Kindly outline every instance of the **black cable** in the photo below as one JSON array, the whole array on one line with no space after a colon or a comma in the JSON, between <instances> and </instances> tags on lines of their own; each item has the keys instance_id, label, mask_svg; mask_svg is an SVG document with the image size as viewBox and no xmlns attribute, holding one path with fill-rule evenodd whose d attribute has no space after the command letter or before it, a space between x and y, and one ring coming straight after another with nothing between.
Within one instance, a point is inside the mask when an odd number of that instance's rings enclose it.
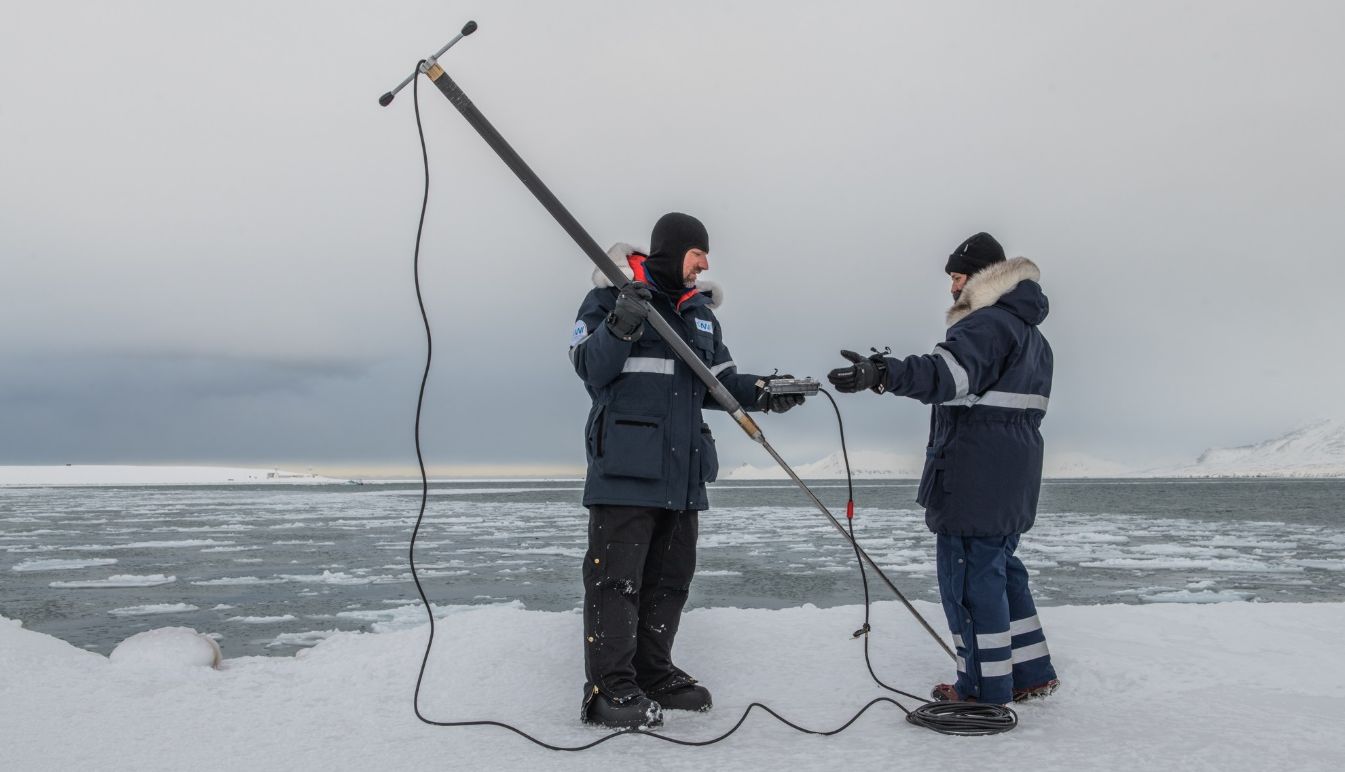
<instances>
[{"instance_id":1,"label":"black cable","mask_svg":"<svg viewBox=\"0 0 1345 772\"><path fill-rule=\"evenodd\" d=\"M831 403L835 412L838 424L842 454L846 470L848 497L846 510L848 531L859 569L863 591L864 622L862 627L852 635L856 638L863 638L863 646L865 663L872 680L881 688L921 702L928 702L928 700L892 687L881 680L876 674L871 662L869 647L870 619L871 600L866 570L860 554L854 531L854 510L853 479L849 460L843 420L837 402L827 389L818 389Z\"/></svg>"},{"instance_id":2,"label":"black cable","mask_svg":"<svg viewBox=\"0 0 1345 772\"><path fill-rule=\"evenodd\" d=\"M923 703L913 711L907 711L907 721L940 733L967 736L996 734L1013 729L1017 723L1016 713L1007 706L961 702L935 702L897 689L885 683L877 676L871 661L869 645L871 601L865 568L854 531L854 511L853 478L849 460L843 420L837 402L828 390L820 388L820 392L828 398L836 414L843 458L846 470L848 498L846 510L848 531L860 573L864 596L864 622L862 627L854 632L853 637L862 637L865 663L872 680L881 688Z\"/></svg>"},{"instance_id":3,"label":"black cable","mask_svg":"<svg viewBox=\"0 0 1345 772\"><path fill-rule=\"evenodd\" d=\"M420 429L424 398L432 361L432 334L420 284L419 259L424 224L427 211L430 176L427 150L419 106L418 86L420 77L413 77L413 103L424 168L424 188L415 244L413 263L415 292L426 336L426 360L418 393L414 432L416 453L422 486L422 495L409 546L409 564L414 584L427 613L429 634L417 677L413 699L413 710L419 720L429 725L446 727L493 726L508 730L541 747L556 751L583 751L623 735L642 735L684 746L700 747L722 742L741 728L754 709L760 709L792 729L806 734L832 736L847 729L876 704L888 702L904 712L909 722L949 734L989 734L1007 729L968 731L948 723L939 715L917 719L930 706L926 705L911 711L892 698L880 697L869 702L841 726L831 730L815 730L804 727L785 718L765 704L754 702L747 706L736 723L724 733L708 740L696 741L681 739L647 730L614 731L586 744L575 746L561 746L547 743L508 723L490 720L460 721L436 721L425 716L420 710L419 698L425 672L434 641L436 623L430 602L419 579L415 564L415 547L428 503L428 479L421 446ZM866 629L869 604L867 581L861 560L860 571L864 582ZM925 702L919 698L888 687L876 678L870 663L869 672L878 683L891 691ZM847 453L847 480L854 501ZM964 722L972 720L963 713L956 713L956 718ZM858 560L858 547L854 540L851 520L851 539ZM840 422L840 412L829 392L830 399ZM841 423L842 445L844 454L844 429ZM867 635L864 655L868 663ZM425 61L417 64L417 74ZM952 707L964 703L949 703Z\"/></svg>"}]
</instances>

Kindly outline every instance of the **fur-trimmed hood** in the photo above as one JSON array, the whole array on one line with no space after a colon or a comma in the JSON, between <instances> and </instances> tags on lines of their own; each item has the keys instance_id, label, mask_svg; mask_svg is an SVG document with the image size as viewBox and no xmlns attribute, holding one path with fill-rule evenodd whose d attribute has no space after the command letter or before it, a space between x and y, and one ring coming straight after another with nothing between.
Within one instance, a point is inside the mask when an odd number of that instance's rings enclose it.
<instances>
[{"instance_id":1,"label":"fur-trimmed hood","mask_svg":"<svg viewBox=\"0 0 1345 772\"><path fill-rule=\"evenodd\" d=\"M648 250L619 241L607 250L607 254L618 266L627 277L633 279L635 274L629 266L628 259L629 255L636 253L647 255ZM723 292L721 286L715 282L699 278L695 286L699 293L705 296L711 309L718 308L723 302ZM594 286L599 287L610 287L614 285L601 269L595 268L592 275Z\"/></svg>"},{"instance_id":2,"label":"fur-trimmed hood","mask_svg":"<svg viewBox=\"0 0 1345 772\"><path fill-rule=\"evenodd\" d=\"M966 283L960 296L947 312L946 321L950 327L977 310L995 305L1003 300L1011 301L1009 310L1031 325L1039 324L1045 317L1048 311L1047 300L1039 285L1040 271L1032 261L1024 257L1016 257L1005 261L992 264L974 274ZM1024 281L1031 284L1020 287Z\"/></svg>"}]
</instances>

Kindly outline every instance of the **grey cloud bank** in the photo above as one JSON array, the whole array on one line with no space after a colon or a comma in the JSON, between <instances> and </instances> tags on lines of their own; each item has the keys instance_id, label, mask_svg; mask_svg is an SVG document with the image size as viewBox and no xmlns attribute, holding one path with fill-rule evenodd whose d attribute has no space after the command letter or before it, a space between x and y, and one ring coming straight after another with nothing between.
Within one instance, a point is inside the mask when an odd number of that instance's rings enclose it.
<instances>
[{"instance_id":1,"label":"grey cloud bank","mask_svg":"<svg viewBox=\"0 0 1345 772\"><path fill-rule=\"evenodd\" d=\"M1192 458L1205 447L1257 442L1336 409L1323 399L1345 385L1338 340L1345 313L1330 292L1345 280L1337 223L1345 205L1345 103L1335 96L1345 57L1334 38L1345 17L1338 4L835 4L680 4L674 9L607 3L327 5L320 15L258 2L210 10L169 3L75 4L54 9L29 4L0 33L0 81L9 104L0 115L0 463L220 461L411 464L410 425L423 345L411 287L410 254L422 179L408 90L385 111L374 100L472 17L482 30L444 58L448 70L600 242L644 242L657 215L675 208L701 216L713 235L710 274L729 294L720 316L736 360L747 370L821 376L838 362L836 349L890 345L896 353L926 352L942 335L947 296L942 259L969 232L987 230L1040 265L1053 312L1044 329L1056 349L1056 388L1046 426L1047 445L1141 465ZM435 90L422 99L433 177L422 269L437 351L424 433L435 463L581 464L585 396L564 355L576 307L589 285L590 265ZM853 446L918 453L928 415L908 402L864 395L841 400ZM820 402L763 423L786 456L813 461L836 448L830 411ZM725 464L765 462L757 449L717 421Z\"/></svg>"}]
</instances>

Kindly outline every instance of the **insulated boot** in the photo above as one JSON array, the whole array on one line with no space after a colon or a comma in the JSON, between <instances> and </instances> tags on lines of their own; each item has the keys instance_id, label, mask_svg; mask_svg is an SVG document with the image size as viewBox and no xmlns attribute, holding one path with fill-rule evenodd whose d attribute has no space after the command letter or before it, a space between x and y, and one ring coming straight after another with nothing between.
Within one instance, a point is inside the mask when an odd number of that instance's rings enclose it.
<instances>
[{"instance_id":1,"label":"insulated boot","mask_svg":"<svg viewBox=\"0 0 1345 772\"><path fill-rule=\"evenodd\" d=\"M588 687L581 705L581 720L585 723L621 730L656 728L662 725L662 710L660 704L639 692L620 698L610 698L595 689L597 687Z\"/></svg>"},{"instance_id":2,"label":"insulated boot","mask_svg":"<svg viewBox=\"0 0 1345 772\"><path fill-rule=\"evenodd\" d=\"M666 710L682 710L700 712L709 711L712 707L712 700L710 692L704 687L693 681L689 683L676 684L650 695Z\"/></svg>"},{"instance_id":3,"label":"insulated boot","mask_svg":"<svg viewBox=\"0 0 1345 772\"><path fill-rule=\"evenodd\" d=\"M963 699L957 692L955 686L944 683L936 685L931 691L931 699L935 701L948 702L956 702L960 701L975 702L974 698Z\"/></svg>"},{"instance_id":4,"label":"insulated boot","mask_svg":"<svg viewBox=\"0 0 1345 772\"><path fill-rule=\"evenodd\" d=\"M1013 702L1019 702L1047 697L1056 691L1059 687L1060 683L1058 679L1051 679L1045 683L1037 686L1013 690Z\"/></svg>"}]
</instances>

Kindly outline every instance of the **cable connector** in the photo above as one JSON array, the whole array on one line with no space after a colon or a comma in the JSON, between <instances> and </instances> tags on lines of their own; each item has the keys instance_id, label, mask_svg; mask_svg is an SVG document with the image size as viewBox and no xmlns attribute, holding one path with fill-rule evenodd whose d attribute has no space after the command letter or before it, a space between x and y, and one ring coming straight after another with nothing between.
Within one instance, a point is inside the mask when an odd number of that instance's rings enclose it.
<instances>
[{"instance_id":1,"label":"cable connector","mask_svg":"<svg viewBox=\"0 0 1345 772\"><path fill-rule=\"evenodd\" d=\"M863 626L852 634L852 639L856 639L868 635L871 631L870 625L866 622Z\"/></svg>"}]
</instances>

